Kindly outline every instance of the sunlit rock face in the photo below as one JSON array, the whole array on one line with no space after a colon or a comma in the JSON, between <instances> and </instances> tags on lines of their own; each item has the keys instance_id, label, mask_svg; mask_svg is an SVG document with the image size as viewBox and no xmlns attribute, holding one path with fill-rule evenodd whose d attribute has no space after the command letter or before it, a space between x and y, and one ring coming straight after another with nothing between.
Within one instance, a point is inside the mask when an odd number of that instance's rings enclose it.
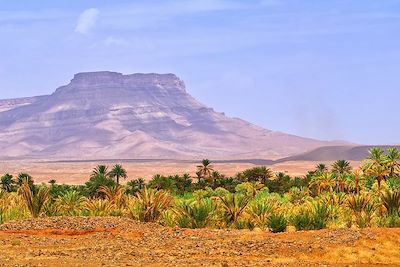
<instances>
[{"instance_id":1,"label":"sunlit rock face","mask_svg":"<svg viewBox=\"0 0 400 267\"><path fill-rule=\"evenodd\" d=\"M120 73L103 71L103 72L77 73L69 84L58 88L52 95L46 96L8 100L0 100L0 158L88 159L121 158L200 158L204 157L217 158L229 158L282 157L304 152L322 146L344 144L340 142L324 142L267 130L256 126L242 120L228 117L198 102L186 92L184 82L173 74L138 74L124 75Z\"/></svg>"}]
</instances>

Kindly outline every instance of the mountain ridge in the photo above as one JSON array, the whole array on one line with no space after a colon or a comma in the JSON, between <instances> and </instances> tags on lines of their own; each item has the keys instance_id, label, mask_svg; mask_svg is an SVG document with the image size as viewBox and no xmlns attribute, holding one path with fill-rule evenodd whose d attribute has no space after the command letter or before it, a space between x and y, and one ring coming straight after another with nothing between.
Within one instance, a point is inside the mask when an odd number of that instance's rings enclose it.
<instances>
[{"instance_id":1,"label":"mountain ridge","mask_svg":"<svg viewBox=\"0 0 400 267\"><path fill-rule=\"evenodd\" d=\"M8 100L0 100L0 149L3 153L0 158L62 158L66 159L77 158L113 158L128 157L151 158L252 157L260 157L264 158L289 156L305 152L321 146L340 145L350 144L342 141L323 141L300 137L266 129L237 118L230 118L197 101L186 90L184 82L174 74L138 73L126 75L118 72L103 71L77 73L69 84L57 88L52 95Z\"/></svg>"}]
</instances>

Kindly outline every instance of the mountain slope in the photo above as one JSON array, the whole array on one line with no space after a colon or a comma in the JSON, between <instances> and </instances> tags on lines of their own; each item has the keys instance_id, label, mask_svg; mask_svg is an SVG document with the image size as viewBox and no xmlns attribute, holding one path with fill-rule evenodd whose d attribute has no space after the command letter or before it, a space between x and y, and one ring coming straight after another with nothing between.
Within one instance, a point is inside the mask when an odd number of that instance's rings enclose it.
<instances>
[{"instance_id":1,"label":"mountain slope","mask_svg":"<svg viewBox=\"0 0 400 267\"><path fill-rule=\"evenodd\" d=\"M9 101L0 101L0 108L5 107L0 114L0 148L3 158L18 158L25 157L42 158L89 159L112 158L176 158L199 157L278 157L293 155L323 146L346 144L342 142L325 142L272 131L261 128L239 119L229 118L198 102L186 92L184 84L179 78L172 74L138 74L124 75L113 72L77 73L69 84L58 88L53 95Z\"/></svg>"},{"instance_id":2,"label":"mountain slope","mask_svg":"<svg viewBox=\"0 0 400 267\"><path fill-rule=\"evenodd\" d=\"M353 161L360 161L366 158L369 154L369 150L374 147L379 147L385 150L391 147L395 147L400 149L400 146L383 146L379 145L377 146L337 146L321 147L308 152L293 156L284 158L276 161L276 162L295 161L334 161L340 159L348 160Z\"/></svg>"}]
</instances>

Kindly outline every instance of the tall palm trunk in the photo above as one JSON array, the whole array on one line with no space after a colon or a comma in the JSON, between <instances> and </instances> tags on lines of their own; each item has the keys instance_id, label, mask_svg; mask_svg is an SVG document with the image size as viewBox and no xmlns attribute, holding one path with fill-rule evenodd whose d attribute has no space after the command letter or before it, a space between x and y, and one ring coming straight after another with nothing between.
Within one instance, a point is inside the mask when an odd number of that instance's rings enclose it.
<instances>
[{"instance_id":1,"label":"tall palm trunk","mask_svg":"<svg viewBox=\"0 0 400 267\"><path fill-rule=\"evenodd\" d=\"M378 186L378 190L380 194L381 191L381 186L382 176L378 176L377 178Z\"/></svg>"},{"instance_id":2,"label":"tall palm trunk","mask_svg":"<svg viewBox=\"0 0 400 267\"><path fill-rule=\"evenodd\" d=\"M359 178L358 175L355 179L355 186L356 194L360 193L359 192Z\"/></svg>"}]
</instances>

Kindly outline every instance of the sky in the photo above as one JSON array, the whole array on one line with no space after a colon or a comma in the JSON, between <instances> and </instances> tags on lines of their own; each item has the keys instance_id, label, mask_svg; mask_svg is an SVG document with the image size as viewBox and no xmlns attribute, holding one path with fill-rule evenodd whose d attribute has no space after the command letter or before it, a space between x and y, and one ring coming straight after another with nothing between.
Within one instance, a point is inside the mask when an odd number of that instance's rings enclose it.
<instances>
[{"instance_id":1,"label":"sky","mask_svg":"<svg viewBox=\"0 0 400 267\"><path fill-rule=\"evenodd\" d=\"M0 0L0 99L50 94L59 86L67 84L77 72L108 70L127 74L141 72L175 73L185 82L189 93L205 104L232 117L238 117L268 129L324 140L346 140L360 144L400 144L399 102L400 92L400 0L219 0L110 1L24 0L16 1Z\"/></svg>"}]
</instances>

